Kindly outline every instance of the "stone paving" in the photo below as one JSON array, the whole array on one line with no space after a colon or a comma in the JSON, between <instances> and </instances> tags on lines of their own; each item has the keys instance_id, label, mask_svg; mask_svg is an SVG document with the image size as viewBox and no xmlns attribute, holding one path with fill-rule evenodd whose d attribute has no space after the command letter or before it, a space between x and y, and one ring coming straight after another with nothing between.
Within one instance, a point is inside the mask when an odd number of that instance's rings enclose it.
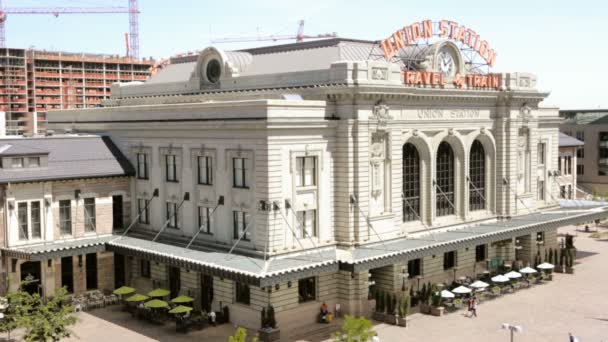
<instances>
[{"instance_id":1,"label":"stone paving","mask_svg":"<svg viewBox=\"0 0 608 342\"><path fill-rule=\"evenodd\" d=\"M608 341L608 240L600 241L588 238L587 234L579 232L575 244L579 250L579 263L576 267L576 275L556 274L554 281L480 304L478 311L479 318L468 318L463 316L464 311L450 314L443 317L435 317L417 314L412 315L408 328L402 328L381 324L374 326L382 341L509 341L509 332L500 329L501 323L511 323L523 326L523 332L516 334L515 341L519 342L530 341L568 341L568 332L573 332L581 342L592 341ZM160 327L131 318L128 313L121 312L119 307L112 307L78 314L80 321L73 329L78 336L69 341L105 342L112 341L217 341L225 342L235 329L230 324L185 334L175 333L175 324L166 324ZM573 228L559 230L563 232Z\"/></svg>"}]
</instances>

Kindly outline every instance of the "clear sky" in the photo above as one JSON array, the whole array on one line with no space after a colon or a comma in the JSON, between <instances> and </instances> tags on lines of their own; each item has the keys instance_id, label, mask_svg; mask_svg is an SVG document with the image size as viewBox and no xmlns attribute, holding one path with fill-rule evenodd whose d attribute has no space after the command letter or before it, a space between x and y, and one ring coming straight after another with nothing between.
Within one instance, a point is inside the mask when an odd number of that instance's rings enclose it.
<instances>
[{"instance_id":1,"label":"clear sky","mask_svg":"<svg viewBox=\"0 0 608 342\"><path fill-rule=\"evenodd\" d=\"M608 1L592 0L536 0L482 1L450 0L402 1L316 0L216 0L139 0L140 14L140 56L166 57L179 52L198 50L209 45L210 38L276 34L296 34L299 19L305 19L305 34L335 32L342 37L375 40L384 38L404 25L424 19L453 20L473 29L497 51L496 72L515 71L531 72L537 74L539 89L552 92L545 105L555 105L565 108L608 108L608 96L604 82L608 82ZM51 15L14 15L8 17L6 25L7 46L15 47L117 54L125 54L124 33L129 31L127 14L107 15L61 15L57 18ZM2 0L4 7L89 6L127 6L129 0ZM227 49L266 45L270 42L221 45Z\"/></svg>"}]
</instances>

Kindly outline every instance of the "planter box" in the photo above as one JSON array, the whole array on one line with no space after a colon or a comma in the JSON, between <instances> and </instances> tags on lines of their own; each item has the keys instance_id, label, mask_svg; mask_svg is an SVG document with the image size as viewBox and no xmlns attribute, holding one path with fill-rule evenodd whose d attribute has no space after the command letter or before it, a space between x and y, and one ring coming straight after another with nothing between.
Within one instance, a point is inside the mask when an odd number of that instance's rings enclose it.
<instances>
[{"instance_id":1,"label":"planter box","mask_svg":"<svg viewBox=\"0 0 608 342\"><path fill-rule=\"evenodd\" d=\"M564 266L556 265L553 271L553 272L560 273L564 273Z\"/></svg>"},{"instance_id":2,"label":"planter box","mask_svg":"<svg viewBox=\"0 0 608 342\"><path fill-rule=\"evenodd\" d=\"M372 319L376 321L383 322L385 321L385 314L383 313L377 312L373 312L372 317Z\"/></svg>"},{"instance_id":3,"label":"planter box","mask_svg":"<svg viewBox=\"0 0 608 342\"><path fill-rule=\"evenodd\" d=\"M430 306L426 304L421 303L420 306L420 313L427 314L431 314L431 306Z\"/></svg>"},{"instance_id":4,"label":"planter box","mask_svg":"<svg viewBox=\"0 0 608 342\"><path fill-rule=\"evenodd\" d=\"M263 342L269 342L278 341L280 338L280 329L259 329L258 332L259 336L259 340Z\"/></svg>"},{"instance_id":5,"label":"planter box","mask_svg":"<svg viewBox=\"0 0 608 342\"><path fill-rule=\"evenodd\" d=\"M572 267L566 267L565 270L567 274L574 274L574 268Z\"/></svg>"},{"instance_id":6,"label":"planter box","mask_svg":"<svg viewBox=\"0 0 608 342\"><path fill-rule=\"evenodd\" d=\"M384 322L388 324L395 325L397 324L397 320L398 316L389 314L385 314L385 318Z\"/></svg>"},{"instance_id":7,"label":"planter box","mask_svg":"<svg viewBox=\"0 0 608 342\"><path fill-rule=\"evenodd\" d=\"M431 315L436 316L443 316L445 308L443 307L431 307Z\"/></svg>"},{"instance_id":8,"label":"planter box","mask_svg":"<svg viewBox=\"0 0 608 342\"><path fill-rule=\"evenodd\" d=\"M407 319L404 317L399 317L397 323L398 326L403 327L407 327Z\"/></svg>"}]
</instances>

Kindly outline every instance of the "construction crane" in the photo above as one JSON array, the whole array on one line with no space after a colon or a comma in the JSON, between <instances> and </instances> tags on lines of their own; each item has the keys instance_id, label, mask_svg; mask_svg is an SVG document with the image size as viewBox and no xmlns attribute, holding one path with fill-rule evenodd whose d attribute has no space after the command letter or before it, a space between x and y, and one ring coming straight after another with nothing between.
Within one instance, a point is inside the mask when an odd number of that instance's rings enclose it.
<instances>
[{"instance_id":1,"label":"construction crane","mask_svg":"<svg viewBox=\"0 0 608 342\"><path fill-rule=\"evenodd\" d=\"M127 46L127 56L135 59L139 59L139 39L138 16L140 12L138 8L137 0L128 0L128 7L9 7L5 8L2 4L2 0L0 0L0 48L6 48L5 26L8 14L49 14L57 17L61 14L108 14L129 13L129 38Z\"/></svg>"},{"instance_id":2,"label":"construction crane","mask_svg":"<svg viewBox=\"0 0 608 342\"><path fill-rule=\"evenodd\" d=\"M297 43L302 42L307 39L334 38L338 36L336 32L322 34L312 35L304 35L304 20L300 20L298 30L296 35L279 35L257 36L245 36L225 38L213 39L211 41L212 44L223 43L243 42L260 41L268 41L291 40L295 40Z\"/></svg>"}]
</instances>

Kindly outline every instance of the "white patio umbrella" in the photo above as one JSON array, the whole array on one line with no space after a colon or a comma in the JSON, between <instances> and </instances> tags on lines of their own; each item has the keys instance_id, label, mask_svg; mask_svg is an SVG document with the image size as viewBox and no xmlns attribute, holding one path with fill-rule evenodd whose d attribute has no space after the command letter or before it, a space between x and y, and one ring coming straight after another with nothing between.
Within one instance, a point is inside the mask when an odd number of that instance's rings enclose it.
<instances>
[{"instance_id":1,"label":"white patio umbrella","mask_svg":"<svg viewBox=\"0 0 608 342\"><path fill-rule=\"evenodd\" d=\"M447 290L442 290L441 293L441 297L444 298L453 298L456 296L453 293Z\"/></svg>"},{"instance_id":2,"label":"white patio umbrella","mask_svg":"<svg viewBox=\"0 0 608 342\"><path fill-rule=\"evenodd\" d=\"M489 284L479 280L476 281L469 285L471 287L480 289L481 288L485 288L489 286Z\"/></svg>"},{"instance_id":3,"label":"white patio umbrella","mask_svg":"<svg viewBox=\"0 0 608 342\"><path fill-rule=\"evenodd\" d=\"M536 267L539 269L544 270L554 269L554 265L549 263L544 262L546 263L542 263Z\"/></svg>"},{"instance_id":4,"label":"white patio umbrella","mask_svg":"<svg viewBox=\"0 0 608 342\"><path fill-rule=\"evenodd\" d=\"M466 294L471 293L472 290L467 287L463 286L460 286L450 291L456 294Z\"/></svg>"},{"instance_id":5,"label":"white patio umbrella","mask_svg":"<svg viewBox=\"0 0 608 342\"><path fill-rule=\"evenodd\" d=\"M530 267L526 267L519 270L519 272L523 274L531 274L536 273L538 272L534 269Z\"/></svg>"},{"instance_id":6,"label":"white patio umbrella","mask_svg":"<svg viewBox=\"0 0 608 342\"><path fill-rule=\"evenodd\" d=\"M503 275L511 279L514 279L522 277L521 273L515 271L511 271Z\"/></svg>"},{"instance_id":7,"label":"white patio umbrella","mask_svg":"<svg viewBox=\"0 0 608 342\"><path fill-rule=\"evenodd\" d=\"M509 278L503 275L498 275L496 276L491 278L492 282L499 283L508 282L509 280Z\"/></svg>"}]
</instances>

